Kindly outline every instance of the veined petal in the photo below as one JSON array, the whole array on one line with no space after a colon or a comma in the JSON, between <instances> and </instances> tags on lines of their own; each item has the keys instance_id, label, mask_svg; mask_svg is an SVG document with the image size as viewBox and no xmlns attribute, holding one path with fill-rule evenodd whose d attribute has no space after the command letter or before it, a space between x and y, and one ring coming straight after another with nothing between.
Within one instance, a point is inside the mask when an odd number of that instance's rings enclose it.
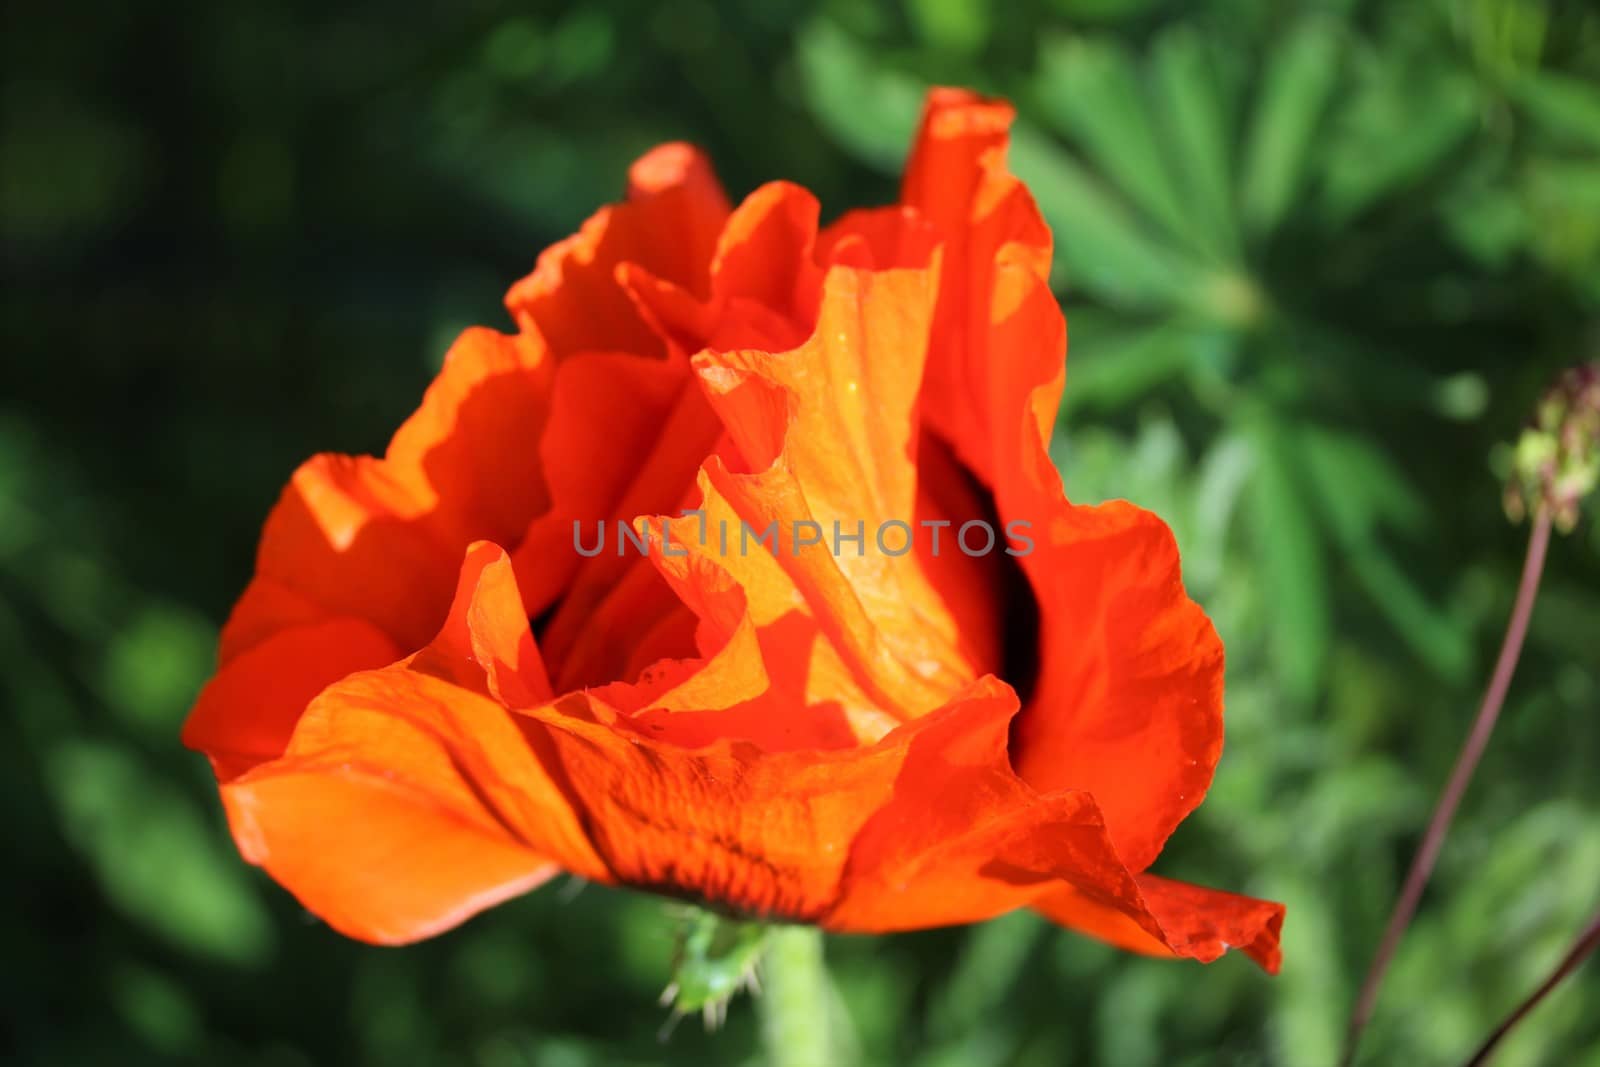
<instances>
[{"instance_id":1,"label":"veined petal","mask_svg":"<svg viewBox=\"0 0 1600 1067\"><path fill-rule=\"evenodd\" d=\"M309 910L347 936L374 943L403 944L423 939L456 925L484 909L538 886L559 871L559 866L522 845L472 811L443 806L429 791L398 779L386 766L284 762L265 773L223 785L222 796L233 832L245 857L266 869Z\"/></svg>"},{"instance_id":2,"label":"veined petal","mask_svg":"<svg viewBox=\"0 0 1600 1067\"><path fill-rule=\"evenodd\" d=\"M506 555L493 544L479 544L468 553L444 628L434 642L411 658L384 669L353 674L326 688L300 717L284 754L222 785L222 794L241 853L266 869L314 912L351 937L384 943L406 942L432 935L537 884L562 869L605 881L608 877L561 784L538 750L542 736L500 702L506 699L548 699L548 690Z\"/></svg>"},{"instance_id":3,"label":"veined petal","mask_svg":"<svg viewBox=\"0 0 1600 1067\"><path fill-rule=\"evenodd\" d=\"M410 669L426 672L484 694L507 706L529 706L551 700L552 692L542 656L532 636L508 555L499 546L484 540L471 545L462 564L455 597L441 631L429 647L410 657Z\"/></svg>"},{"instance_id":4,"label":"veined petal","mask_svg":"<svg viewBox=\"0 0 1600 1067\"><path fill-rule=\"evenodd\" d=\"M741 520L760 532L776 524L776 558L802 600L872 698L894 715L915 715L936 706L978 673L949 636L948 607L923 572L918 552L901 555L903 545L887 551L877 541L882 528L903 541L917 515L915 404L937 276L937 260L917 268L873 270L835 265L826 275L816 327L804 344L786 353L752 349L703 352L695 361L707 394L750 471L737 474L714 460L705 467L710 484ZM903 534L885 524L902 523Z\"/></svg>"}]
</instances>

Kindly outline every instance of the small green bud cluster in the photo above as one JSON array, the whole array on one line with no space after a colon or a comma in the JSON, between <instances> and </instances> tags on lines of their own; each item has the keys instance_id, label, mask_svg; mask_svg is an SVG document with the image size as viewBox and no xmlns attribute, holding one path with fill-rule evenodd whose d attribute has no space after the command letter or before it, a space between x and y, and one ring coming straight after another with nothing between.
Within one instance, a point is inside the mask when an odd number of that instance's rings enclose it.
<instances>
[{"instance_id":1,"label":"small green bud cluster","mask_svg":"<svg viewBox=\"0 0 1600 1067\"><path fill-rule=\"evenodd\" d=\"M1513 521L1519 521L1531 511L1544 508L1559 531L1570 532L1577 523L1582 502L1600 482L1600 360L1567 369L1541 398L1532 421L1524 430L1513 449L1512 473L1506 487L1505 508Z\"/></svg>"}]
</instances>

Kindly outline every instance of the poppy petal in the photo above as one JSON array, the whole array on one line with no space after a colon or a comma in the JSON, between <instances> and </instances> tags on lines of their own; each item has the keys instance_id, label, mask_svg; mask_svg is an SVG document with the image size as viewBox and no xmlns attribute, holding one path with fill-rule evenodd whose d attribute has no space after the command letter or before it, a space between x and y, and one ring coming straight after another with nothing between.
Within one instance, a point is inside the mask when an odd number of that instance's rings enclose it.
<instances>
[{"instance_id":1,"label":"poppy petal","mask_svg":"<svg viewBox=\"0 0 1600 1067\"><path fill-rule=\"evenodd\" d=\"M876 702L901 716L923 713L949 697L975 672L952 643L945 604L923 573L916 555L895 556L877 544L878 534L890 520L904 523L916 513L915 403L937 272L936 261L917 269L867 270L835 265L825 277L816 328L801 346L785 353L753 349L703 352L694 360L713 407L752 472L735 474L714 458L705 468L712 487L752 529L776 529L776 557L809 608Z\"/></svg>"},{"instance_id":2,"label":"poppy petal","mask_svg":"<svg viewBox=\"0 0 1600 1067\"><path fill-rule=\"evenodd\" d=\"M751 743L723 739L698 750L656 741L628 719L616 719L591 691L527 713L545 726L553 760L562 767L596 847L618 880L636 887L708 901L742 915L829 924L853 842L870 816L889 802L918 736L943 724L982 721L983 699L963 699L899 728L872 746L829 750L766 751Z\"/></svg>"},{"instance_id":3,"label":"poppy petal","mask_svg":"<svg viewBox=\"0 0 1600 1067\"><path fill-rule=\"evenodd\" d=\"M485 694L508 706L527 706L548 701L553 695L542 657L533 638L509 558L498 545L485 541L470 545L461 569L454 601L440 633L429 647L415 654L409 661L412 670L424 670Z\"/></svg>"},{"instance_id":4,"label":"poppy petal","mask_svg":"<svg viewBox=\"0 0 1600 1067\"><path fill-rule=\"evenodd\" d=\"M932 218L947 236L944 282L924 393L927 418L977 476L992 488L1002 520L1029 522L1037 548L1021 560L1039 608L1038 674L1014 736L1013 758L1021 775L1039 790L1085 789L1094 795L1122 859L1135 872L1147 868L1177 824L1198 805L1211 781L1222 743L1222 646L1204 613L1184 593L1176 544L1159 518L1125 503L1083 508L1068 503L1046 449L1061 386L1065 327L1047 281L1051 239L1025 186L1007 172L1004 157L1013 112L1009 105L957 90L931 93L903 186L904 200Z\"/></svg>"},{"instance_id":5,"label":"poppy petal","mask_svg":"<svg viewBox=\"0 0 1600 1067\"><path fill-rule=\"evenodd\" d=\"M350 676L324 690L301 716L284 756L221 786L239 849L340 931L365 940L394 943L427 937L543 880L559 867L604 881L608 877L563 789L538 752L539 732L493 697L538 694L542 677L505 554L494 545L475 546L462 569L458 596L439 639L407 662Z\"/></svg>"},{"instance_id":6,"label":"poppy petal","mask_svg":"<svg viewBox=\"0 0 1600 1067\"><path fill-rule=\"evenodd\" d=\"M1156 516L1121 501L1095 507L1070 507L1039 534L1040 547L1028 561L1041 607L1041 666L1032 699L1015 732L1013 758L1020 774L1041 791L1075 787L1091 791L1100 805L1123 860L1136 872L1149 866L1177 824L1200 803L1210 783L1222 747L1223 647L1206 615L1183 591L1177 547L1169 529Z\"/></svg>"},{"instance_id":7,"label":"poppy petal","mask_svg":"<svg viewBox=\"0 0 1600 1067\"><path fill-rule=\"evenodd\" d=\"M347 617L367 620L407 650L428 642L448 605L462 551L476 537L518 539L547 499L535 450L549 409L550 365L533 340L472 328L460 337L416 413L398 430L384 459L323 455L298 469L267 521L258 555L256 580L230 618L221 639L224 663L290 622Z\"/></svg>"},{"instance_id":8,"label":"poppy petal","mask_svg":"<svg viewBox=\"0 0 1600 1067\"><path fill-rule=\"evenodd\" d=\"M579 233L544 250L533 272L508 291L506 305L523 329L540 334L559 360L586 351L631 352L659 358L665 352L662 341L641 316L615 275L623 263L633 264L702 296L707 292L709 264L730 206L707 158L693 147L676 142L653 149L632 166L627 201L603 208L584 223Z\"/></svg>"},{"instance_id":9,"label":"poppy petal","mask_svg":"<svg viewBox=\"0 0 1600 1067\"><path fill-rule=\"evenodd\" d=\"M1059 890L1037 900L1033 907L1051 920L1124 949L1155 955L1176 955L1210 963L1232 948L1239 948L1270 974L1277 974L1281 965L1280 937L1285 908L1280 904L1143 874L1136 878L1141 900L1162 933L1157 937L1127 914L1074 889Z\"/></svg>"},{"instance_id":10,"label":"poppy petal","mask_svg":"<svg viewBox=\"0 0 1600 1067\"><path fill-rule=\"evenodd\" d=\"M1018 705L1011 688L990 677L982 680L914 735L890 800L872 816L855 839L841 888L841 898L827 921L833 929L878 932L980 921L1027 904L1067 876L1120 886L1128 877L1106 840L1103 824L1089 794L1072 790L1040 798L1011 772L1007 757L1007 732Z\"/></svg>"},{"instance_id":11,"label":"poppy petal","mask_svg":"<svg viewBox=\"0 0 1600 1067\"><path fill-rule=\"evenodd\" d=\"M1059 396L1064 335L1059 327L1033 331L1020 345L1002 345L992 329L1025 303L1034 283L1048 280L1052 237L1025 186L1005 169L1004 155L1014 111L1008 103L985 99L968 91L946 89L931 91L903 179L902 201L933 222L945 240L941 291L923 391L924 417L980 479L994 486L1013 450L1017 416L1003 382L1022 373L1054 392L1030 407L1033 425L1047 439ZM1061 313L1050 300L1057 323Z\"/></svg>"},{"instance_id":12,"label":"poppy petal","mask_svg":"<svg viewBox=\"0 0 1600 1067\"><path fill-rule=\"evenodd\" d=\"M673 531L687 529L688 536L677 539L692 562L682 581L718 585L718 573L727 575L737 589L746 619L755 628L763 667L769 682L767 698L777 703L763 711L752 707L741 708L742 727L731 716L725 724L729 736L799 748L809 737L821 747L838 747L840 717L863 742L875 741L899 722L869 698L778 559L785 548L779 543L778 526L769 531L759 523L749 524L717 487L716 481L731 478L719 459L708 463L699 477L699 515L672 519ZM705 605L721 594L712 590L679 594L699 612L703 624L712 620ZM765 712L784 720L752 732L749 723ZM686 707L674 713L673 729L685 729ZM714 622L717 633L728 630L724 619Z\"/></svg>"},{"instance_id":13,"label":"poppy petal","mask_svg":"<svg viewBox=\"0 0 1600 1067\"><path fill-rule=\"evenodd\" d=\"M309 910L349 937L380 944L404 944L432 936L491 906L536 887L559 871L558 867L473 814L443 806L430 794L396 779L388 768L294 762L273 767L271 773L223 785L222 794L232 829L245 857L265 868Z\"/></svg>"},{"instance_id":14,"label":"poppy petal","mask_svg":"<svg viewBox=\"0 0 1600 1067\"><path fill-rule=\"evenodd\" d=\"M585 560L575 549L575 535L588 545L617 518L632 518L621 510L623 498L639 483L640 466L663 442L673 456L690 450L680 442L663 441L662 431L676 407L689 401L685 394L693 391L686 365L624 353L595 353L564 361L554 375L549 423L535 449L547 474L551 506L533 520L512 555L529 614L540 615L562 595ZM642 509L656 512L672 508L682 487L674 485L667 497ZM612 546L601 554L616 559ZM688 461L698 463L703 451Z\"/></svg>"},{"instance_id":15,"label":"poppy petal","mask_svg":"<svg viewBox=\"0 0 1600 1067\"><path fill-rule=\"evenodd\" d=\"M219 780L229 780L261 762L281 757L303 709L323 689L353 672L379 667L400 658L401 653L389 637L363 620L343 618L286 628L234 657L206 684L183 728L182 743L209 756Z\"/></svg>"}]
</instances>

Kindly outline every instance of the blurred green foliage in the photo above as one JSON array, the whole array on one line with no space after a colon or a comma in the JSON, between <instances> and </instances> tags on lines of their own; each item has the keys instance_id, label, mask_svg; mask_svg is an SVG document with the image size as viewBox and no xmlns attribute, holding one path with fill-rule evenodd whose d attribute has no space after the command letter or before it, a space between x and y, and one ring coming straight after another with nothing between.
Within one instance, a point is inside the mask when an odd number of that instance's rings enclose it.
<instances>
[{"instance_id":1,"label":"blurred green foliage","mask_svg":"<svg viewBox=\"0 0 1600 1067\"><path fill-rule=\"evenodd\" d=\"M659 139L687 138L707 146L736 195L779 176L816 189L828 213L889 199L925 85L957 82L1012 97L1021 111L1013 158L1053 224L1073 346L1056 456L1075 499L1127 497L1167 516L1183 545L1190 584L1229 646L1228 749L1209 800L1172 840L1159 871L1284 900L1290 908L1281 978L1232 957L1208 968L1127 957L1021 914L969 930L829 942L838 989L868 1063L1326 1066L1431 799L1445 777L1509 607L1524 536L1501 517L1494 445L1509 439L1554 370L1600 350L1600 11L1581 1L959 0L527 4L323 5L243 0L215 5L86 5L70 0L6 9L3 154L4 375L0 385L0 655L7 866L0 1052L9 1062L549 1065L753 1062L757 1028L745 1004L713 1038L687 1024L658 1044L672 933L658 901L590 887L547 888L411 950L378 950L334 937L232 852L203 762L175 745L181 717L210 667L214 630L248 575L259 524L292 466L315 450L379 450L463 324L505 324L498 297L544 247L618 192L627 160ZM1557 546L1507 711L1369 1032L1364 1063L1452 1064L1546 971L1600 897L1600 539L1592 516ZM1600 979L1592 969L1543 1005L1502 1051L1504 1067L1600 1063Z\"/></svg>"}]
</instances>

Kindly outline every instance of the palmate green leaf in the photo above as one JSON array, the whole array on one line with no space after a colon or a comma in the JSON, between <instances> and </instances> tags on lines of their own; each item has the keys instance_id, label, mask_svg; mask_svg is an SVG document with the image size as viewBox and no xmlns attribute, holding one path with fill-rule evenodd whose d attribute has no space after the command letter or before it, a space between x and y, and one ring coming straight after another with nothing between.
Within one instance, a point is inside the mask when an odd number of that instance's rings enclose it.
<instances>
[{"instance_id":1,"label":"palmate green leaf","mask_svg":"<svg viewBox=\"0 0 1600 1067\"><path fill-rule=\"evenodd\" d=\"M1172 157L1191 234L1209 254L1234 263L1240 255L1230 161L1232 140L1231 108L1207 41L1189 27L1178 27L1164 32L1157 40L1151 57L1151 75L1165 142Z\"/></svg>"},{"instance_id":2,"label":"palmate green leaf","mask_svg":"<svg viewBox=\"0 0 1600 1067\"><path fill-rule=\"evenodd\" d=\"M1540 131L1552 139L1593 149L1600 149L1600 87L1580 79L1548 71L1530 71L1510 85L1510 94Z\"/></svg>"},{"instance_id":3,"label":"palmate green leaf","mask_svg":"<svg viewBox=\"0 0 1600 1067\"><path fill-rule=\"evenodd\" d=\"M1081 289L1119 308L1173 307L1198 290L1203 275L1195 264L1147 234L1122 203L1072 157L1025 122L1018 122L1013 134L1010 157L1012 168L1029 186L1049 224L1057 234L1053 283L1071 289Z\"/></svg>"},{"instance_id":4,"label":"palmate green leaf","mask_svg":"<svg viewBox=\"0 0 1600 1067\"><path fill-rule=\"evenodd\" d=\"M1118 411L1142 396L1165 383L1181 378L1191 365L1194 350L1192 332L1187 325L1175 319L1152 326L1121 326L1107 330L1081 326L1078 314L1069 314L1070 343L1067 384L1060 412L1063 418L1084 410Z\"/></svg>"},{"instance_id":5,"label":"palmate green leaf","mask_svg":"<svg viewBox=\"0 0 1600 1067\"><path fill-rule=\"evenodd\" d=\"M1243 430L1255 454L1256 470L1248 496L1247 514L1265 588L1271 590L1268 606L1273 627L1270 646L1276 670L1289 694L1309 702L1317 692L1330 639L1329 595L1323 544L1318 533L1292 428L1264 409L1243 416Z\"/></svg>"},{"instance_id":6,"label":"palmate green leaf","mask_svg":"<svg viewBox=\"0 0 1600 1067\"><path fill-rule=\"evenodd\" d=\"M1417 530L1426 519L1425 505L1420 494L1388 456L1366 439L1352 432L1308 423L1298 428L1299 444L1310 476L1336 538L1348 545L1370 538L1385 523L1406 530Z\"/></svg>"},{"instance_id":7,"label":"palmate green leaf","mask_svg":"<svg viewBox=\"0 0 1600 1067\"><path fill-rule=\"evenodd\" d=\"M1447 611L1433 605L1380 541L1379 530L1386 525L1416 531L1425 521L1425 504L1392 461L1368 441L1351 433L1309 425L1298 428L1298 449L1303 458L1309 486L1341 552L1364 589L1413 652L1441 676L1455 681L1464 675L1471 658L1470 632Z\"/></svg>"},{"instance_id":8,"label":"palmate green leaf","mask_svg":"<svg viewBox=\"0 0 1600 1067\"><path fill-rule=\"evenodd\" d=\"M1192 514L1192 537L1182 545L1185 581L1198 593L1208 590L1222 581L1226 572L1225 551L1228 546L1228 535L1238 506L1254 469L1255 458L1247 439L1231 433L1225 433L1214 441L1203 458L1195 475Z\"/></svg>"},{"instance_id":9,"label":"palmate green leaf","mask_svg":"<svg viewBox=\"0 0 1600 1067\"><path fill-rule=\"evenodd\" d=\"M1074 139L1088 157L1122 193L1170 235L1187 238L1193 230L1193 217L1182 205L1170 166L1157 140L1156 129L1145 103L1141 74L1128 50L1110 39L1058 38L1043 46L1036 91L1041 111L1063 132Z\"/></svg>"},{"instance_id":10,"label":"palmate green leaf","mask_svg":"<svg viewBox=\"0 0 1600 1067\"><path fill-rule=\"evenodd\" d=\"M1463 680L1471 663L1471 634L1449 610L1433 604L1410 578L1405 569L1380 543L1373 541L1352 550L1349 561L1362 587L1388 619L1404 642L1439 676L1452 681Z\"/></svg>"},{"instance_id":11,"label":"palmate green leaf","mask_svg":"<svg viewBox=\"0 0 1600 1067\"><path fill-rule=\"evenodd\" d=\"M1340 225L1381 198L1424 180L1464 143L1477 125L1478 104L1475 87L1466 75L1442 67L1420 73L1411 68L1411 57L1397 56L1386 62L1374 63L1375 69L1352 100L1340 103L1338 122L1332 124L1322 167L1320 201L1329 225Z\"/></svg>"},{"instance_id":12,"label":"palmate green leaf","mask_svg":"<svg viewBox=\"0 0 1600 1067\"><path fill-rule=\"evenodd\" d=\"M1268 62L1250 126L1242 176L1242 215L1249 233L1258 237L1275 229L1302 188L1316 132L1337 80L1342 49L1337 24L1319 17L1308 17L1275 46Z\"/></svg>"},{"instance_id":13,"label":"palmate green leaf","mask_svg":"<svg viewBox=\"0 0 1600 1067\"><path fill-rule=\"evenodd\" d=\"M921 109L925 87L914 78L879 65L858 43L828 20L816 20L800 33L797 49L802 88L808 108L841 146L863 161L884 173L898 173Z\"/></svg>"}]
</instances>

